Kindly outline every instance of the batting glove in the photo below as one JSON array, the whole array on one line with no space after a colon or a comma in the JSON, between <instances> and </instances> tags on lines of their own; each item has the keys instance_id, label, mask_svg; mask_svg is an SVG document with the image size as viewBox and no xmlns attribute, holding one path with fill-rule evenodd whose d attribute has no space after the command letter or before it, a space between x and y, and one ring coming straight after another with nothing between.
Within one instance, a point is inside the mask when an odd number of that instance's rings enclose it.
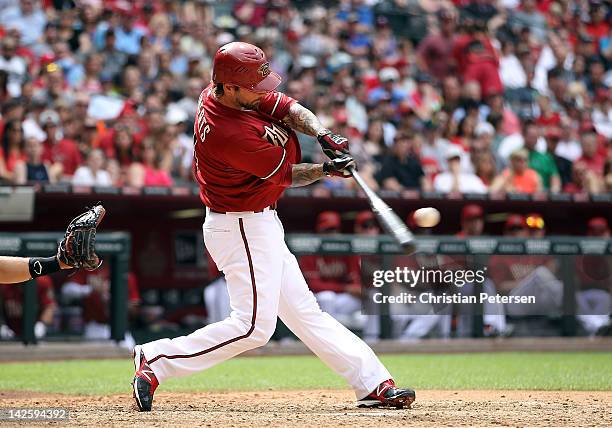
<instances>
[{"instance_id":1,"label":"batting glove","mask_svg":"<svg viewBox=\"0 0 612 428\"><path fill-rule=\"evenodd\" d=\"M317 139L327 157L332 160L348 155L349 151L349 146L348 139L340 135L332 133L329 129L324 129L317 135Z\"/></svg>"},{"instance_id":2,"label":"batting glove","mask_svg":"<svg viewBox=\"0 0 612 428\"><path fill-rule=\"evenodd\" d=\"M332 160L323 164L323 171L326 176L336 176L344 178L348 178L351 177L353 169L356 169L356 162L352 157L348 155L343 156Z\"/></svg>"}]
</instances>

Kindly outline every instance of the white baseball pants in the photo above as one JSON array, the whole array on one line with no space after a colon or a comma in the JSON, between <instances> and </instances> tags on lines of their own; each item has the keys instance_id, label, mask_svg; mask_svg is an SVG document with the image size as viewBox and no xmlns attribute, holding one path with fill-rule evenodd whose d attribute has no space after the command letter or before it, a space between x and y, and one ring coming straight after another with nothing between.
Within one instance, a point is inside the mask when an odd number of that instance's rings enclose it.
<instances>
[{"instance_id":1,"label":"white baseball pants","mask_svg":"<svg viewBox=\"0 0 612 428\"><path fill-rule=\"evenodd\" d=\"M354 390L358 399L365 397L382 382L392 377L367 344L326 313L321 311L312 292L308 288L297 261L285 244L283 228L275 210L269 210L259 213L235 213L219 214L208 211L203 228L205 245L220 270L224 272L228 287L232 312L225 320L206 326L189 335L171 339L162 339L142 345L145 357L160 383L171 377L185 376L211 367L245 351L266 344L275 330L278 315L290 330L335 372L345 378Z\"/></svg>"}]
</instances>

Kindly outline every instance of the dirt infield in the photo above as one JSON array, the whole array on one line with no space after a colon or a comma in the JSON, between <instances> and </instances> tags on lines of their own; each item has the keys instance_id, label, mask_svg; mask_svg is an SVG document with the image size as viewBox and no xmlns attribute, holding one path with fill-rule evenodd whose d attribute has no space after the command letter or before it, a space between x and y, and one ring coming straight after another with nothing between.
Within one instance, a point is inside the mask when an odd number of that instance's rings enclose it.
<instances>
[{"instance_id":1,"label":"dirt infield","mask_svg":"<svg viewBox=\"0 0 612 428\"><path fill-rule=\"evenodd\" d=\"M390 426L612 426L612 391L598 392L482 391L419 391L412 409L397 410L361 409L354 407L351 391L318 390L314 391L280 391L221 393L157 393L152 414L135 412L130 395L95 396L87 397L50 394L0 392L0 407L35 407L64 407L69 409L70 417L68 421L52 424L58 426L165 427L169 426L248 427L291 427Z\"/></svg>"}]
</instances>

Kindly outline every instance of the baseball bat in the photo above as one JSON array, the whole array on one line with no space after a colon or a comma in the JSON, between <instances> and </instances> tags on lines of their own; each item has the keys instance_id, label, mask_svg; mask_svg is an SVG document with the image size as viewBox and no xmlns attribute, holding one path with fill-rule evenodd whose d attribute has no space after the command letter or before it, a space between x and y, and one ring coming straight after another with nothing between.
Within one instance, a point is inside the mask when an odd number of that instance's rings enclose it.
<instances>
[{"instance_id":1,"label":"baseball bat","mask_svg":"<svg viewBox=\"0 0 612 428\"><path fill-rule=\"evenodd\" d=\"M395 239L402 248L406 254L411 254L415 252L416 248L416 244L412 233L407 226L397 215L368 185L365 181L355 169L351 168L350 170L354 179L366 195L372 210L385 231Z\"/></svg>"}]
</instances>

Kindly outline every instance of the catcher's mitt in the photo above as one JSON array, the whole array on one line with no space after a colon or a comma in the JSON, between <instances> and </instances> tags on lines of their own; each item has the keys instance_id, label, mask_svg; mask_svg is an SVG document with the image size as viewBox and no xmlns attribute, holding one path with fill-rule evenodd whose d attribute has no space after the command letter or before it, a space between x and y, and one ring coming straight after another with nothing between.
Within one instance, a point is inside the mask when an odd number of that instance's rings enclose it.
<instances>
[{"instance_id":1,"label":"catcher's mitt","mask_svg":"<svg viewBox=\"0 0 612 428\"><path fill-rule=\"evenodd\" d=\"M102 220L105 214L105 208L101 205L96 205L71 221L59 246L57 256L60 261L65 264L77 268L83 268L91 272L101 266L102 262L95 252L96 228Z\"/></svg>"}]
</instances>

